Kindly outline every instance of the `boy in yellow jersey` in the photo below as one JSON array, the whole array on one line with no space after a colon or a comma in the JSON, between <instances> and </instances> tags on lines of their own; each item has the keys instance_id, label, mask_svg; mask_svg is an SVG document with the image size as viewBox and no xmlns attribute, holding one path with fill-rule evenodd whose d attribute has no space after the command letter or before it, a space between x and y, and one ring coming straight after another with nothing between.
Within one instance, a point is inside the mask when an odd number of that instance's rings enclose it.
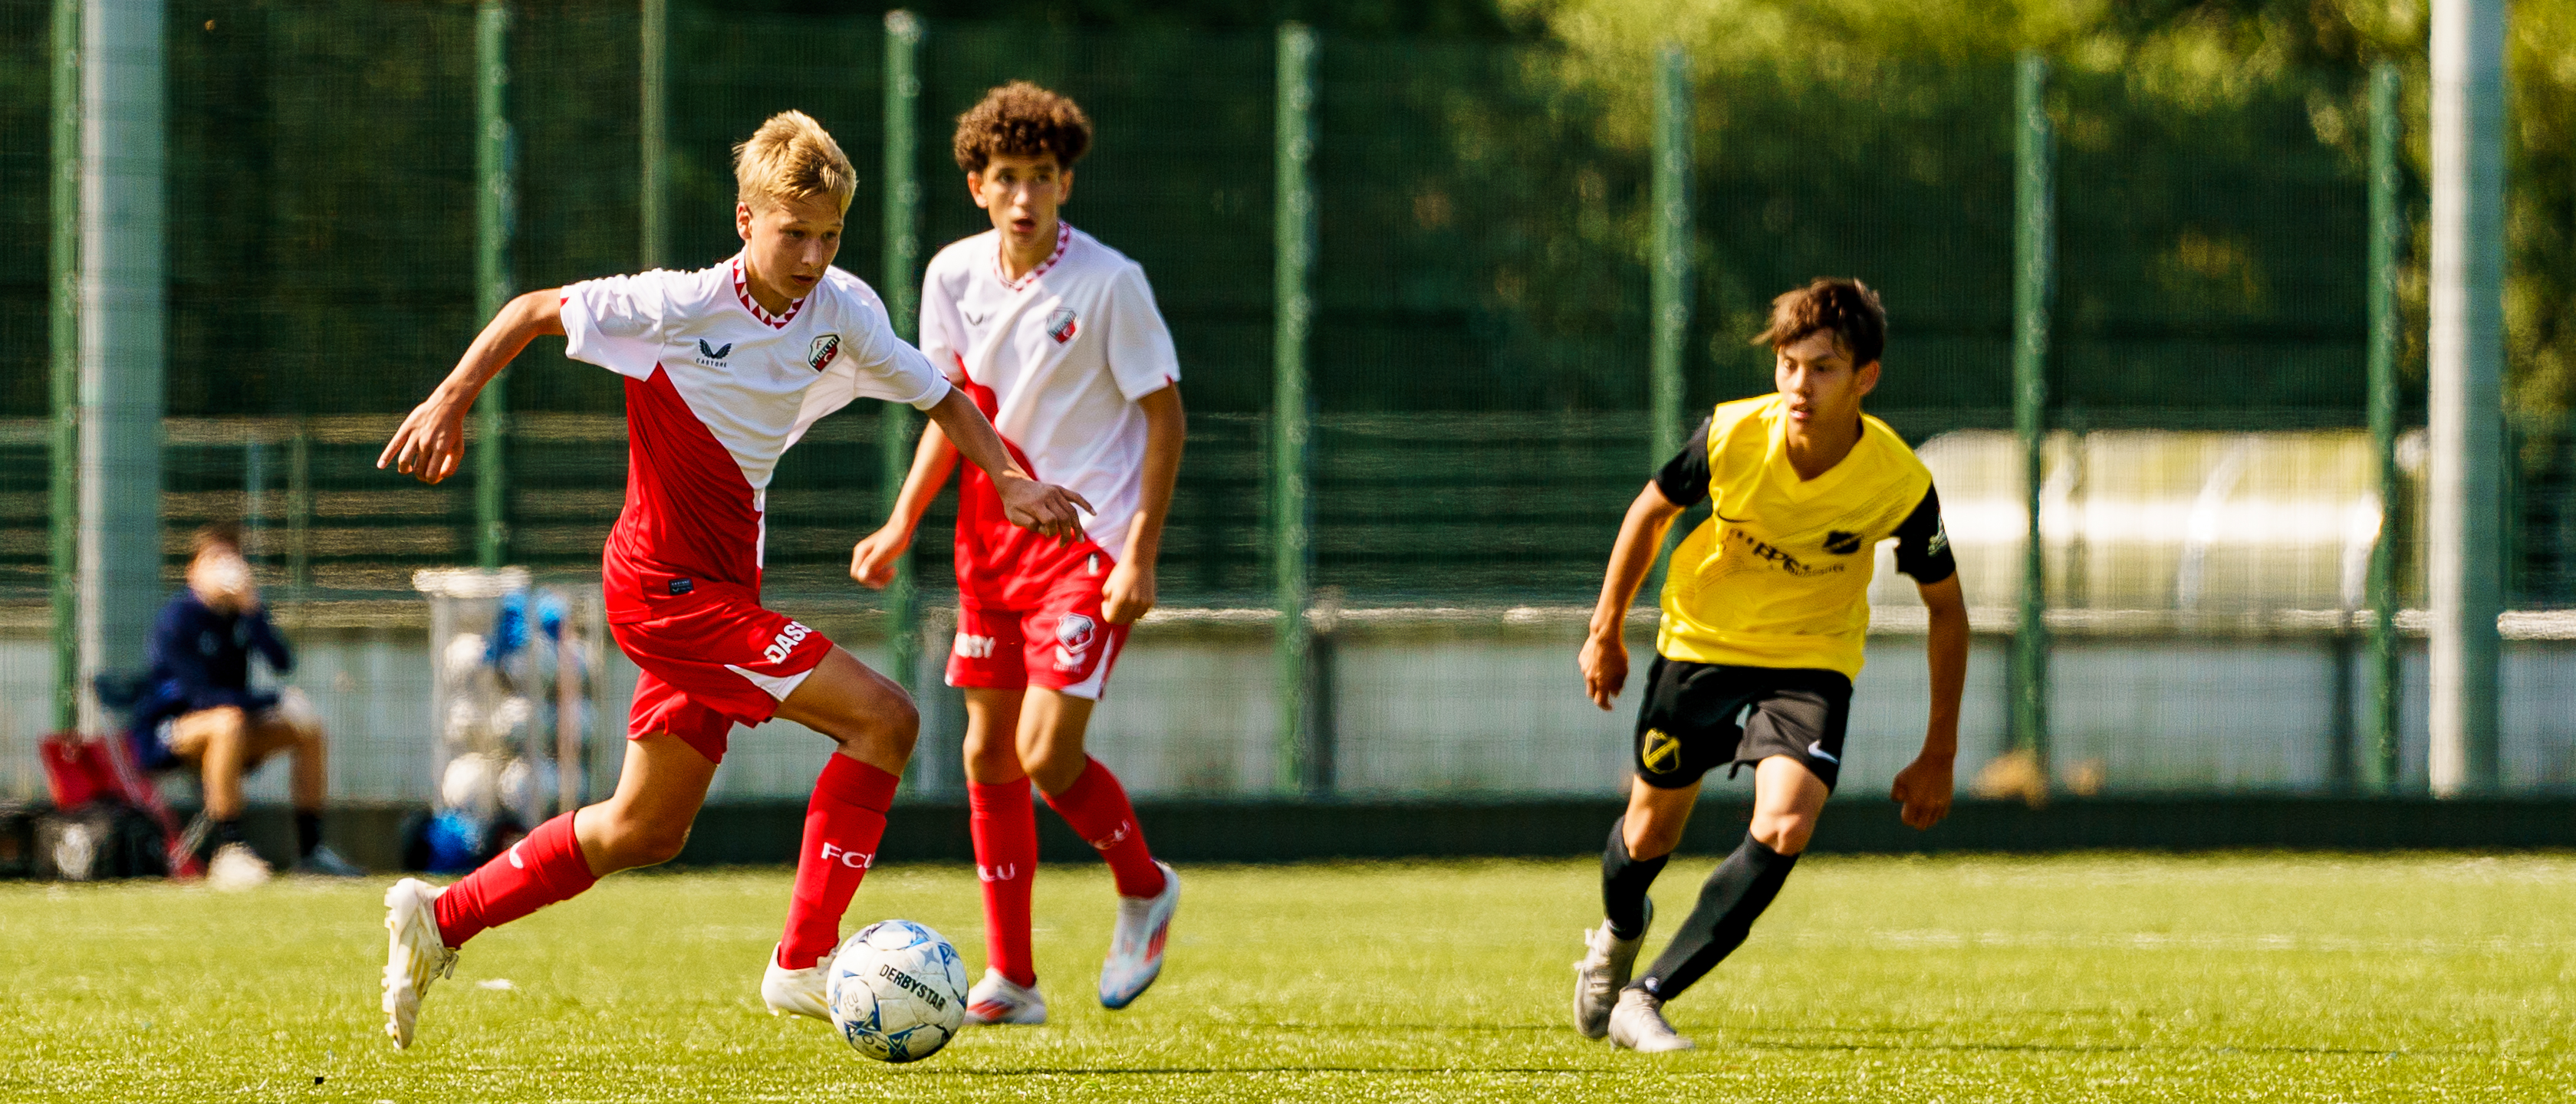
<instances>
[{"instance_id":1,"label":"boy in yellow jersey","mask_svg":"<svg viewBox=\"0 0 2576 1104\"><path fill-rule=\"evenodd\" d=\"M1897 569L1914 578L1929 610L1930 717L1922 752L1897 777L1892 794L1909 826L1926 829L1947 814L1969 636L1965 607L1929 473L1894 430L1859 409L1879 379L1886 320L1877 295L1857 280L1821 279L1775 299L1768 327L1756 341L1774 349L1776 394L1721 404L1630 505L1579 662L1591 700L1609 710L1628 677L1622 623L1672 519L1697 502L1711 501L1713 513L1673 553L1662 598L1662 622L1636 729L1636 773L1627 810L1609 833L1603 864L1604 923L1586 934L1587 954L1577 965L1576 1020L1583 1034L1646 1052L1687 1049L1661 1009L1738 946L1789 875L1838 776L1854 676L1862 665L1874 547L1894 537ZM1669 947L1632 982L1629 975L1652 915L1647 891L1680 839L1706 771L1755 768L1755 809L1749 833L1709 880Z\"/></svg>"}]
</instances>

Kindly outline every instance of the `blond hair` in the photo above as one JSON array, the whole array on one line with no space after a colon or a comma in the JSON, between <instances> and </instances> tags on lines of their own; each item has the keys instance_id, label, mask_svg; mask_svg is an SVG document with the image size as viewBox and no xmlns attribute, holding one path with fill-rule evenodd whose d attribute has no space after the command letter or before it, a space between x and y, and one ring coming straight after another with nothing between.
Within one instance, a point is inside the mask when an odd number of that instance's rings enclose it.
<instances>
[{"instance_id":1,"label":"blond hair","mask_svg":"<svg viewBox=\"0 0 2576 1104\"><path fill-rule=\"evenodd\" d=\"M734 165L739 201L756 210L770 208L783 200L828 195L846 213L855 193L855 173L849 160L829 133L809 115L791 109L769 117L747 140L734 146Z\"/></svg>"}]
</instances>

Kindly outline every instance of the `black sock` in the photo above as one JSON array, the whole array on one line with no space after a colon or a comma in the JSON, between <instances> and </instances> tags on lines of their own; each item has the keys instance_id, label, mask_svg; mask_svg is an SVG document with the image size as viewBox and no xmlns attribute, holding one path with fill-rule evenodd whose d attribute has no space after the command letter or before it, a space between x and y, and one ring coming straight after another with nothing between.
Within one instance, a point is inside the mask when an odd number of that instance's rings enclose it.
<instances>
[{"instance_id":1,"label":"black sock","mask_svg":"<svg viewBox=\"0 0 2576 1104\"><path fill-rule=\"evenodd\" d=\"M1747 833L1743 842L1704 884L1697 903L1666 949L1631 986L1665 1001L1674 998L1710 970L1744 941L1754 920L1771 904L1799 856L1779 854Z\"/></svg>"},{"instance_id":2,"label":"black sock","mask_svg":"<svg viewBox=\"0 0 2576 1104\"><path fill-rule=\"evenodd\" d=\"M1632 940L1643 934L1646 923L1645 907L1648 889L1669 860L1669 855L1643 860L1632 859L1624 842L1624 816L1613 823L1602 859L1602 887L1604 914L1615 937Z\"/></svg>"},{"instance_id":3,"label":"black sock","mask_svg":"<svg viewBox=\"0 0 2576 1104\"><path fill-rule=\"evenodd\" d=\"M294 823L298 858L310 858L320 843L321 833L321 818L318 811L298 809L294 814Z\"/></svg>"},{"instance_id":4,"label":"black sock","mask_svg":"<svg viewBox=\"0 0 2576 1104\"><path fill-rule=\"evenodd\" d=\"M211 825L213 836L218 846L229 844L241 844L246 842L242 833L239 818L213 820Z\"/></svg>"}]
</instances>

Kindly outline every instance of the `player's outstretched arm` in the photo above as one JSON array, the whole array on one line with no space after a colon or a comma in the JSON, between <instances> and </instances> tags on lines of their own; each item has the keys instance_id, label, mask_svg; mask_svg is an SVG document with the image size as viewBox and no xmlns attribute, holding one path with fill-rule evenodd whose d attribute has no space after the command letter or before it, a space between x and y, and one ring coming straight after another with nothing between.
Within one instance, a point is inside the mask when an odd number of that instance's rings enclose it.
<instances>
[{"instance_id":1,"label":"player's outstretched arm","mask_svg":"<svg viewBox=\"0 0 2576 1104\"><path fill-rule=\"evenodd\" d=\"M1140 501L1119 560L1103 587L1103 616L1112 624L1130 624L1153 609L1157 598L1156 562L1186 436L1186 416L1176 382L1136 400L1147 420L1146 450L1141 465Z\"/></svg>"},{"instance_id":2,"label":"player's outstretched arm","mask_svg":"<svg viewBox=\"0 0 2576 1104\"><path fill-rule=\"evenodd\" d=\"M1946 817L1952 804L1959 715L1970 643L1969 619L1956 573L1919 588L1929 614L1926 648L1930 687L1930 712L1924 745L1916 760L1898 774L1890 796L1902 805L1901 820L1915 829L1927 829Z\"/></svg>"},{"instance_id":3,"label":"player's outstretched arm","mask_svg":"<svg viewBox=\"0 0 2576 1104\"><path fill-rule=\"evenodd\" d=\"M1623 687L1629 666L1624 634L1625 618L1661 547L1667 529L1684 508L1668 500L1656 483L1649 481L1628 509L1615 543L1605 575L1605 579L1579 659L1588 697L1602 710L1610 710Z\"/></svg>"},{"instance_id":4,"label":"player's outstretched arm","mask_svg":"<svg viewBox=\"0 0 2576 1104\"><path fill-rule=\"evenodd\" d=\"M936 421L925 426L914 460L884 526L854 545L850 572L853 579L868 587L882 589L892 581L897 558L908 548L923 514L952 473L959 454Z\"/></svg>"},{"instance_id":5,"label":"player's outstretched arm","mask_svg":"<svg viewBox=\"0 0 2576 1104\"><path fill-rule=\"evenodd\" d=\"M479 334L447 378L405 418L378 459L379 470L389 465L424 482L436 485L458 468L464 441L464 417L482 388L538 335L564 335L560 311L562 290L551 288L522 294L504 306Z\"/></svg>"},{"instance_id":6,"label":"player's outstretched arm","mask_svg":"<svg viewBox=\"0 0 2576 1104\"><path fill-rule=\"evenodd\" d=\"M1068 544L1083 538L1084 531L1077 511L1092 511L1092 505L1069 489L1036 481L1015 462L992 425L962 390L953 389L925 413L962 455L988 474L1011 523Z\"/></svg>"}]
</instances>

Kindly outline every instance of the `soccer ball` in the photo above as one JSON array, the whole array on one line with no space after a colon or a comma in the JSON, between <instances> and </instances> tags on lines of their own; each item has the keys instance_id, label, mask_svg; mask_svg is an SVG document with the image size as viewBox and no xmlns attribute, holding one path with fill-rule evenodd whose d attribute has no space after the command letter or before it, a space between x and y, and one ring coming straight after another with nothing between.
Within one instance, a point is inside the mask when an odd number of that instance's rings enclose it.
<instances>
[{"instance_id":1,"label":"soccer ball","mask_svg":"<svg viewBox=\"0 0 2576 1104\"><path fill-rule=\"evenodd\" d=\"M920 1060L940 1050L962 1026L968 985L965 969L954 946L928 927L908 920L886 920L867 926L842 944L833 959L826 988L832 1020L849 1044L867 1057L896 1064Z\"/></svg>"}]
</instances>

